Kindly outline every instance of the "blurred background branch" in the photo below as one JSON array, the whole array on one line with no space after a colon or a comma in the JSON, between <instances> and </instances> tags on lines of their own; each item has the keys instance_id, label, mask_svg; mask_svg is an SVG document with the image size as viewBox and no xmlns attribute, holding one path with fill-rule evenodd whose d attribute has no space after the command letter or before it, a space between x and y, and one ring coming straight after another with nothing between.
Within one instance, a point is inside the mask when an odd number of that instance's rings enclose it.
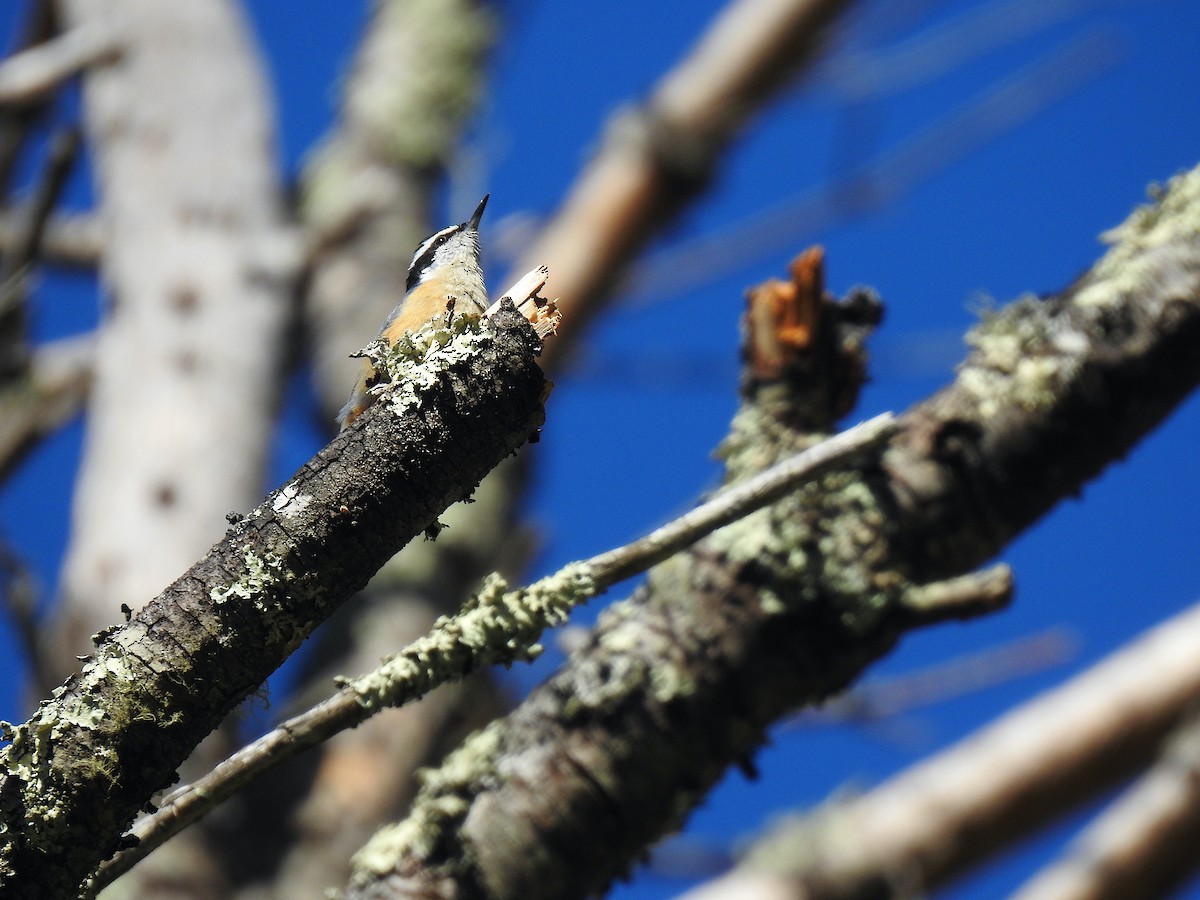
<instances>
[{"instance_id":1,"label":"blurred background branch","mask_svg":"<svg viewBox=\"0 0 1200 900\"><path fill-rule=\"evenodd\" d=\"M731 348L736 294L814 234L838 244L838 265L884 285L898 330L879 345L867 410L907 406L956 363L970 292L1062 283L1091 259L1090 236L1116 219L1142 184L1193 162L1199 138L1168 101L1190 82L1170 60L1176 43L1184 20L1179 2L977 0L750 0L664 8L656 22L617 10L433 0L381 0L322 11L213 0L170 11L148 1L32 0L4 18L13 55L0 68L0 252L21 270L16 381L0 409L0 511L7 521L6 592L39 695L89 647L87 636L152 595L221 532L226 512L247 508L329 429L351 381L349 353L366 343L403 291L406 266L418 241L493 191L483 245L518 271L549 262L568 322L545 363L560 375L546 446L503 467L482 485L473 504L450 511L439 541L409 548L314 645L276 690L276 718L328 697L330 676L366 672L457 606L485 571L544 566L623 539L691 498L713 470L696 450L718 439L738 370ZM506 690L483 678L378 718L255 788L162 850L124 889L142 896L314 897L346 877L350 856L380 824L400 818L417 789L415 773L509 706ZM1174 546L1169 506L1185 502L1186 485L1140 491L1156 520L1138 529L1133 513L1087 515L1113 524L1103 536L1078 521L1050 567L1016 547L1023 586L1102 545L1105 559L1076 565L1073 577L1124 569L1187 580L1187 560L1143 566ZM906 735L905 709L979 687L1028 661L1001 648L983 669L950 665L855 692L825 713L894 737ZM1158 586L1155 603L1107 615L1046 613L1079 629L1085 647L1076 666L1167 611L1175 592ZM45 169L48 134L83 115L85 168ZM206 767L263 724L261 710L227 726ZM74 296L98 274L106 288L99 329ZM1033 597L1084 595L1103 608L1104 590L1034 588ZM65 498L79 469L68 561L55 578L69 537ZM912 641L958 657L964 637ZM1017 608L1018 634L1046 626L1027 606ZM984 643L1004 644L1004 624L974 626ZM86 445L69 424L90 397ZM536 531L529 507L570 527ZM1137 483L1176 466L1143 464ZM337 91L337 117L330 123L321 99ZM28 586L47 583L45 605Z\"/></svg>"}]
</instances>

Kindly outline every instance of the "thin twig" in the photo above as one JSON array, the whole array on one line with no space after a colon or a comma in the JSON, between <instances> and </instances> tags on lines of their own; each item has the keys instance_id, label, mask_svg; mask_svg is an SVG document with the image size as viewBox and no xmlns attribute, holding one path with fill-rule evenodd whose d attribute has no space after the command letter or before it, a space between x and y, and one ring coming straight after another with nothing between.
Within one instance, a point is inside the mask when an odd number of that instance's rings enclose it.
<instances>
[{"instance_id":1,"label":"thin twig","mask_svg":"<svg viewBox=\"0 0 1200 900\"><path fill-rule=\"evenodd\" d=\"M78 153L80 142L80 134L77 128L68 128L57 133L53 139L39 184L13 240L6 247L0 260L0 310L7 308L12 283L23 275L39 254L45 226L57 202Z\"/></svg>"},{"instance_id":2,"label":"thin twig","mask_svg":"<svg viewBox=\"0 0 1200 900\"><path fill-rule=\"evenodd\" d=\"M71 268L94 269L98 266L103 238L103 225L100 216L93 212L65 212L60 210L51 216L44 226L39 257L43 263ZM3 253L19 239L22 218L19 212L8 210L0 213L0 253Z\"/></svg>"},{"instance_id":3,"label":"thin twig","mask_svg":"<svg viewBox=\"0 0 1200 900\"><path fill-rule=\"evenodd\" d=\"M595 582L603 589L643 571L695 542L705 535L781 498L802 482L816 478L851 455L876 445L890 435L893 429L892 416L885 413L828 439L740 484L723 491L712 499L635 542L594 557L589 562Z\"/></svg>"},{"instance_id":4,"label":"thin twig","mask_svg":"<svg viewBox=\"0 0 1200 900\"><path fill-rule=\"evenodd\" d=\"M26 104L38 101L79 72L92 65L115 58L120 48L115 35L111 30L95 25L87 25L73 29L46 42L14 54L0 64L0 104Z\"/></svg>"},{"instance_id":5,"label":"thin twig","mask_svg":"<svg viewBox=\"0 0 1200 900\"><path fill-rule=\"evenodd\" d=\"M30 137L33 126L44 114L49 107L48 99L16 106L0 106L0 196L6 196L22 149ZM51 39L58 27L54 0L32 0L25 11L24 20L21 25L12 52L16 53Z\"/></svg>"},{"instance_id":6,"label":"thin twig","mask_svg":"<svg viewBox=\"0 0 1200 900\"><path fill-rule=\"evenodd\" d=\"M10 390L0 393L0 483L4 482L30 450L43 438L55 432L80 412L90 391L94 367L96 338L94 334L86 334L38 345L33 351L24 377ZM38 695L46 696L48 690Z\"/></svg>"},{"instance_id":7,"label":"thin twig","mask_svg":"<svg viewBox=\"0 0 1200 900\"><path fill-rule=\"evenodd\" d=\"M868 680L820 708L805 710L785 723L785 727L811 727L843 722L858 725L878 722L970 694L1063 664L1075 653L1078 641L1072 632L1060 627L1004 644L988 647L889 679Z\"/></svg>"},{"instance_id":8,"label":"thin twig","mask_svg":"<svg viewBox=\"0 0 1200 900\"><path fill-rule=\"evenodd\" d=\"M526 659L542 630L562 618L569 608L654 565L711 532L769 504L851 458L883 444L894 431L894 418L887 412L839 434L718 495L673 522L632 543L572 565L522 591L475 597L456 616L440 619L433 634L416 642L372 673L353 680L330 699L284 723L218 765L208 775L169 794L157 812L138 821L131 830L139 844L116 855L101 867L89 888L97 892L166 841L259 775L294 755L364 721L385 706L396 706L415 700L436 686L485 665ZM476 628L485 628L507 611L530 632L475 648L469 645ZM399 685L396 672L412 672L412 660L421 660L421 673ZM556 599L538 596L543 588L560 592ZM451 635L449 650L439 644L439 633ZM441 669L434 677L424 677L435 665ZM525 601L528 605L517 613L512 608Z\"/></svg>"},{"instance_id":9,"label":"thin twig","mask_svg":"<svg viewBox=\"0 0 1200 900\"><path fill-rule=\"evenodd\" d=\"M13 240L0 257L0 376L8 378L18 376L27 369L29 358L26 334L25 298L29 274L38 256L45 224L57 202L78 152L80 137L77 129L68 129L55 135L39 184Z\"/></svg>"},{"instance_id":10,"label":"thin twig","mask_svg":"<svg viewBox=\"0 0 1200 900\"><path fill-rule=\"evenodd\" d=\"M812 89L830 88L851 101L877 100L910 90L969 64L996 49L1046 31L1064 21L1095 11L1102 0L1001 0L974 7L887 47L843 51L820 65L812 80Z\"/></svg>"},{"instance_id":11,"label":"thin twig","mask_svg":"<svg viewBox=\"0 0 1200 900\"><path fill-rule=\"evenodd\" d=\"M37 691L37 696L43 696L53 687L41 648L36 614L38 589L36 579L26 563L7 542L0 540L0 578L3 588L3 604L27 654L33 690Z\"/></svg>"}]
</instances>

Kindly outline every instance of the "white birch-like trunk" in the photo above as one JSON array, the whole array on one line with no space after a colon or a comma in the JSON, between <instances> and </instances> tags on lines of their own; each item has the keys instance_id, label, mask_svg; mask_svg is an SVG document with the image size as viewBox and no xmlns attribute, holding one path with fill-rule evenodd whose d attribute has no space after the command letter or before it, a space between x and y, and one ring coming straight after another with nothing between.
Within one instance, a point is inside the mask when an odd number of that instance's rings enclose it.
<instances>
[{"instance_id":1,"label":"white birch-like trunk","mask_svg":"<svg viewBox=\"0 0 1200 900\"><path fill-rule=\"evenodd\" d=\"M118 620L120 603L140 606L187 568L226 529L225 513L247 509L259 498L281 375L281 350L294 265L282 225L271 94L241 11L231 0L162 3L155 0L65 0L66 27L100 24L115 30L122 50L119 60L91 71L85 81L84 109L105 230L102 271L105 300L83 461L75 494L70 545L62 579L61 625L56 635L59 662L87 650L90 633Z\"/></svg>"}]
</instances>

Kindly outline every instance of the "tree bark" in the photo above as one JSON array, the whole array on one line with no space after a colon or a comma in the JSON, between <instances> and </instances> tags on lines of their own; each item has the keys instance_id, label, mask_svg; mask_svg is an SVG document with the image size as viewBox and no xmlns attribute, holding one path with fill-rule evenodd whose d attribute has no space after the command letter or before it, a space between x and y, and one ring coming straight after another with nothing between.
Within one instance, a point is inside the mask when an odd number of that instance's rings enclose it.
<instances>
[{"instance_id":1,"label":"tree bark","mask_svg":"<svg viewBox=\"0 0 1200 900\"><path fill-rule=\"evenodd\" d=\"M0 822L8 839L0 849L0 897L36 898L74 896L87 873L119 846L119 835L154 792L174 780L175 769L219 720L254 690L340 603L357 591L400 546L432 525L443 508L468 496L483 475L534 433L541 423L546 384L533 358L541 345L526 321L509 306L477 328L454 329L454 337L412 369L411 378L387 391L364 415L230 530L208 554L125 625L102 636L96 654L27 723L13 730L12 743L0 757Z\"/></svg>"},{"instance_id":2,"label":"tree bark","mask_svg":"<svg viewBox=\"0 0 1200 900\"><path fill-rule=\"evenodd\" d=\"M156 594L220 535L226 512L251 506L262 493L266 459L282 377L281 355L298 260L282 223L282 193L276 171L272 98L246 24L232 0L164 4L148 0L65 0L62 11L68 26L111 34L120 51L118 60L89 69L84 83L84 114L102 207L104 244L101 272L107 303L97 344L83 461L74 498L71 535L51 639L58 678L75 668L74 656L87 650L90 635L115 621L121 602L136 608Z\"/></svg>"},{"instance_id":3,"label":"tree bark","mask_svg":"<svg viewBox=\"0 0 1200 900\"><path fill-rule=\"evenodd\" d=\"M647 845L677 825L732 764L746 765L778 716L836 692L906 631L938 614L922 606L932 579L950 578L979 563L1113 460L1123 457L1200 380L1200 174L1200 169L1174 179L1157 202L1140 210L1110 237L1116 244L1083 278L1052 298L1023 300L988 318L969 335L975 348L950 386L902 416L900 431L878 465L846 470L731 527L655 571L646 587L605 614L587 646L513 713L470 740L429 777L408 820L382 832L359 854L347 897L580 897L596 892L627 871ZM839 380L826 374L831 365L852 373L855 361L840 339L804 338L805 329L793 328L799 348L790 379L748 382L747 397L723 449L732 476L755 471L811 437L822 407L838 415ZM830 382L828 391L812 391L813 378ZM824 305L816 324L838 311Z\"/></svg>"}]
</instances>

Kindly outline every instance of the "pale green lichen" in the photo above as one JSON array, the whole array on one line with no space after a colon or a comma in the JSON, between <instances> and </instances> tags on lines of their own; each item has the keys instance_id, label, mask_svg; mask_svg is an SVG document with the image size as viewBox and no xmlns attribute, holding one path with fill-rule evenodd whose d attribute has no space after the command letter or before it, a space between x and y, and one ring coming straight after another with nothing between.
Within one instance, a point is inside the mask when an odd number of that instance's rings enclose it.
<instances>
[{"instance_id":1,"label":"pale green lichen","mask_svg":"<svg viewBox=\"0 0 1200 900\"><path fill-rule=\"evenodd\" d=\"M1108 279L1127 267L1134 257L1146 250L1177 243L1183 237L1195 240L1200 236L1200 168L1195 168L1170 179L1166 185L1151 184L1146 191L1152 201L1138 208L1120 225L1103 234L1102 239L1114 247L1095 267L1097 274Z\"/></svg>"},{"instance_id":2,"label":"pale green lichen","mask_svg":"<svg viewBox=\"0 0 1200 900\"><path fill-rule=\"evenodd\" d=\"M725 527L709 540L733 566L752 566L757 595L763 611L776 616L813 602L831 604L845 627L854 634L868 634L883 621L901 596L907 579L895 570L885 532L887 514L880 508L878 498L861 473L852 470L833 473L803 487L774 504ZM731 436L722 446L732 480L740 480L821 439L821 434L790 435L773 416L751 405L743 408L735 418Z\"/></svg>"},{"instance_id":3,"label":"pale green lichen","mask_svg":"<svg viewBox=\"0 0 1200 900\"><path fill-rule=\"evenodd\" d=\"M684 697L689 696L695 692L697 686L695 681L687 671L675 665L664 663L651 668L649 674L649 681L650 693L656 702L665 704Z\"/></svg>"},{"instance_id":4,"label":"pale green lichen","mask_svg":"<svg viewBox=\"0 0 1200 900\"><path fill-rule=\"evenodd\" d=\"M1149 190L1152 202L1136 209L1123 223L1101 236L1113 246L1092 269L1086 285L1072 299L1079 308L1121 308L1130 298L1144 293L1148 285L1156 285L1162 294L1181 300L1195 298L1185 275L1191 268L1200 240L1200 167L1171 178L1165 187L1152 185ZM1180 277L1179 290L1171 290L1163 281Z\"/></svg>"},{"instance_id":5,"label":"pale green lichen","mask_svg":"<svg viewBox=\"0 0 1200 900\"><path fill-rule=\"evenodd\" d=\"M75 786L101 780L113 785L121 770L115 744L93 740L89 754L64 757L55 754L55 748L69 736L82 731L119 731L128 721L153 715L148 708L130 705L128 684L144 677L140 663L128 656L119 632L105 644L105 652L86 663L68 690L59 687L51 700L43 702L29 721L17 727L6 723L3 736L12 743L0 754L0 768L20 782L29 827L23 834L23 840L53 850L64 837L62 830L65 826L64 785Z\"/></svg>"},{"instance_id":6,"label":"pale green lichen","mask_svg":"<svg viewBox=\"0 0 1200 900\"><path fill-rule=\"evenodd\" d=\"M263 598L272 592L286 577L283 561L276 553L269 552L262 558L254 549L248 546L243 548L243 560L246 570L244 574L229 586L214 586L209 593L210 598L218 605L223 604L234 598L251 601L259 610L268 608Z\"/></svg>"},{"instance_id":7,"label":"pale green lichen","mask_svg":"<svg viewBox=\"0 0 1200 900\"><path fill-rule=\"evenodd\" d=\"M471 735L461 746L446 757L438 768L418 772L422 784L408 817L402 822L382 828L353 856L350 882L354 886L363 886L386 876L396 868L399 861L407 857L422 860L429 858L449 832L456 830L469 810L469 798L477 793L479 786L492 781L496 763L502 752L502 730L498 722L494 722L482 730ZM451 863L451 867L470 867L471 859L459 855Z\"/></svg>"},{"instance_id":8,"label":"pale green lichen","mask_svg":"<svg viewBox=\"0 0 1200 900\"><path fill-rule=\"evenodd\" d=\"M421 168L444 163L457 141L462 120L476 107L482 83L482 61L496 34L495 16L487 6L469 0L382 0L376 4L375 15L345 99L349 118L369 131L371 141L397 163Z\"/></svg>"},{"instance_id":9,"label":"pale green lichen","mask_svg":"<svg viewBox=\"0 0 1200 900\"><path fill-rule=\"evenodd\" d=\"M364 349L363 354L371 363L376 373L376 382L368 392L374 397L386 396L396 414L401 415L421 405L424 395L444 379L450 369L475 357L481 347L494 343L494 336L483 324L481 318L474 314L456 314L437 318L415 331L406 333L394 345L380 338Z\"/></svg>"},{"instance_id":10,"label":"pale green lichen","mask_svg":"<svg viewBox=\"0 0 1200 900\"><path fill-rule=\"evenodd\" d=\"M216 605L223 605L235 601L248 601L261 615L266 629L266 640L271 644L291 644L306 635L308 628L292 614L278 614L277 603L282 599L310 601L315 597L313 589L303 585L288 568L285 559L273 551L261 556L252 548L246 545L243 549L244 574L231 584L211 588L209 595Z\"/></svg>"},{"instance_id":11,"label":"pale green lichen","mask_svg":"<svg viewBox=\"0 0 1200 900\"><path fill-rule=\"evenodd\" d=\"M571 609L594 596L597 590L591 568L585 563L574 563L525 588L508 592L506 581L497 574L488 575L482 588L454 615L439 618L428 634L409 645L406 649L370 673L348 683L364 707L372 709L395 705L426 693L430 689L484 665L533 658L542 648L535 642L546 629L564 622Z\"/></svg>"},{"instance_id":12,"label":"pale green lichen","mask_svg":"<svg viewBox=\"0 0 1200 900\"><path fill-rule=\"evenodd\" d=\"M653 669L644 657L610 652L598 660L586 658L573 668L569 685L571 693L564 697L561 715L568 722L581 716L606 715L639 697L651 685ZM681 680L675 679L672 686L682 687ZM607 649L609 645L602 640L602 645Z\"/></svg>"},{"instance_id":13,"label":"pale green lichen","mask_svg":"<svg viewBox=\"0 0 1200 900\"><path fill-rule=\"evenodd\" d=\"M1013 405L1028 411L1046 410L1056 402L1059 386L1074 374L1076 365L1073 354L1082 345L1066 320L1056 321L1048 314L1045 302L1027 294L1000 311L986 313L980 323L968 332L967 342L976 351L960 368L957 380L960 389L976 399L979 419L989 419L1004 407Z\"/></svg>"}]
</instances>

